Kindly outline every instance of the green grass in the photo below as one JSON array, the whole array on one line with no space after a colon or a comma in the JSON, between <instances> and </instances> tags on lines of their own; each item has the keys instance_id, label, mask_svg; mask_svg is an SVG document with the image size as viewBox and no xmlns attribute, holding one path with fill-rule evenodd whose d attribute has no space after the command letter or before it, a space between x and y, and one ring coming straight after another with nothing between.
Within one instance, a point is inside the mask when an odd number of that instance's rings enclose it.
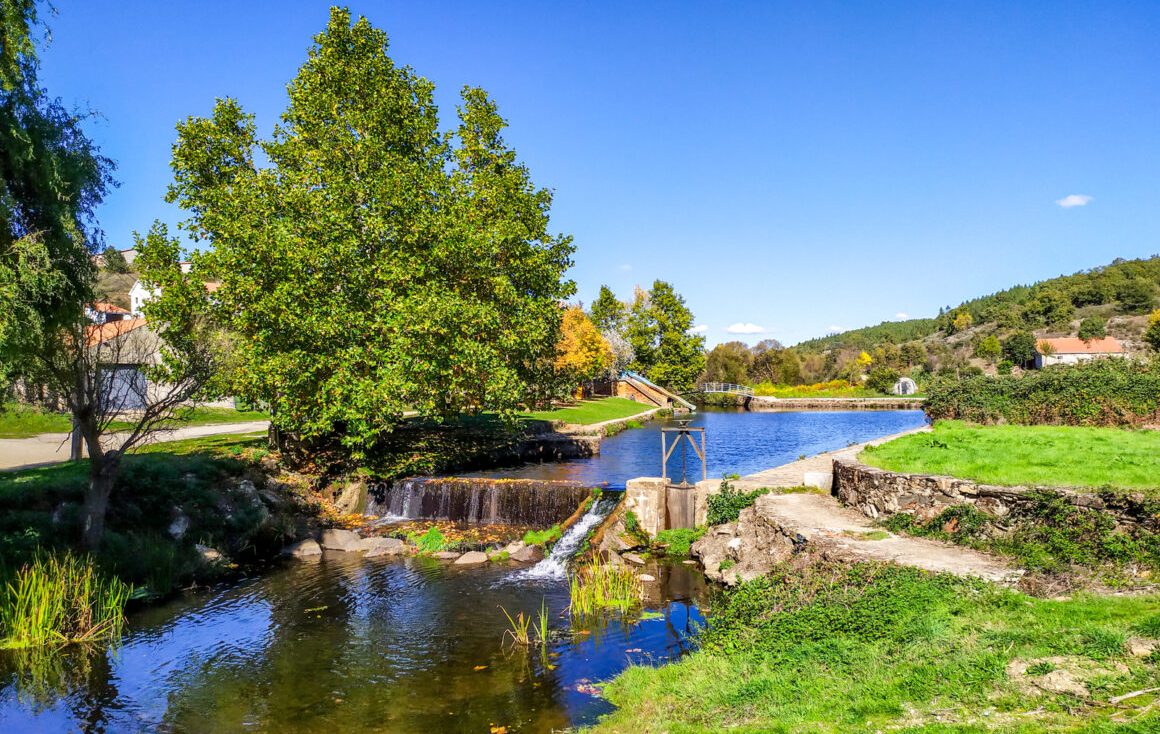
<instances>
[{"instance_id":1,"label":"green grass","mask_svg":"<svg viewBox=\"0 0 1160 734\"><path fill-rule=\"evenodd\" d=\"M560 538L562 534L561 526L557 524L542 530L530 530L525 533L521 541L530 546L536 545L541 546L546 546L554 542Z\"/></svg>"},{"instance_id":2,"label":"green grass","mask_svg":"<svg viewBox=\"0 0 1160 734\"><path fill-rule=\"evenodd\" d=\"M1053 487L1110 488L1143 491L1154 496L1160 495L1160 432L1121 429L1060 426L976 426L954 421L938 421L932 432L912 434L863 451L859 457L865 464L893 471L945 475L999 485L1036 485Z\"/></svg>"},{"instance_id":3,"label":"green grass","mask_svg":"<svg viewBox=\"0 0 1160 734\"><path fill-rule=\"evenodd\" d=\"M606 421L631 417L652 410L655 406L619 397L611 397L581 401L573 406L552 410L527 413L520 416L532 420L555 421L576 425L589 425Z\"/></svg>"},{"instance_id":4,"label":"green grass","mask_svg":"<svg viewBox=\"0 0 1160 734\"><path fill-rule=\"evenodd\" d=\"M690 555L691 545L704 535L707 528L703 527L670 529L659 531L655 537L655 543L664 546L663 551L665 555L676 557L686 557Z\"/></svg>"},{"instance_id":5,"label":"green grass","mask_svg":"<svg viewBox=\"0 0 1160 734\"><path fill-rule=\"evenodd\" d=\"M785 399L796 398L864 398L897 397L861 387L846 386L818 389L808 385L775 385L768 383L761 383L754 387L755 395Z\"/></svg>"},{"instance_id":6,"label":"green grass","mask_svg":"<svg viewBox=\"0 0 1160 734\"><path fill-rule=\"evenodd\" d=\"M1160 685L1160 655L1131 657L1124 643L1129 630L1153 629L1160 607L1160 596L1102 597L1078 595L1068 600L1037 599L981 582L880 564L800 563L777 568L771 576L744 584L715 603L699 651L666 666L633 666L605 687L606 697L619 708L593 727L599 732L864 732L893 731L964 734L968 732L1140 732L1160 730L1160 712L1150 707L1156 696L1141 695L1110 706L1109 698ZM1055 668L1071 671L1087 687L1084 696L1044 691L1035 684Z\"/></svg>"},{"instance_id":7,"label":"green grass","mask_svg":"<svg viewBox=\"0 0 1160 734\"><path fill-rule=\"evenodd\" d=\"M50 412L31 406L17 403L6 403L0 411L0 438L25 438L47 433L64 433L71 430L71 420L67 414ZM196 407L181 412L168 426L175 427L211 425L268 420L270 415L259 411L239 411L232 408ZM123 430L132 427L132 423L125 421L114 421L110 426L110 430Z\"/></svg>"},{"instance_id":8,"label":"green grass","mask_svg":"<svg viewBox=\"0 0 1160 734\"><path fill-rule=\"evenodd\" d=\"M603 564L595 560L577 568L570 578L570 610L573 617L584 618L612 611L627 612L639 608L641 604L640 582L632 570L622 565Z\"/></svg>"}]
</instances>

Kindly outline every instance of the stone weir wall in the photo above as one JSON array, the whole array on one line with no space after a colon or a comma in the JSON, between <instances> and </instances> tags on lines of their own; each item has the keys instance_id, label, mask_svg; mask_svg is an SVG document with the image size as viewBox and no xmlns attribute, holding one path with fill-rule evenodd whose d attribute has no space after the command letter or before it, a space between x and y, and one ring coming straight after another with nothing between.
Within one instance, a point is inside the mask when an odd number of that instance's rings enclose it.
<instances>
[{"instance_id":1,"label":"stone weir wall","mask_svg":"<svg viewBox=\"0 0 1160 734\"><path fill-rule=\"evenodd\" d=\"M505 524L547 527L567 521L588 500L593 488L580 482L543 480L440 477L419 477L368 486L367 514L404 519L444 520L472 524Z\"/></svg>"},{"instance_id":2,"label":"stone weir wall","mask_svg":"<svg viewBox=\"0 0 1160 734\"><path fill-rule=\"evenodd\" d=\"M813 411L836 410L917 410L922 408L923 399L903 397L891 398L776 398L756 396L749 400L746 406L750 411Z\"/></svg>"},{"instance_id":3,"label":"stone weir wall","mask_svg":"<svg viewBox=\"0 0 1160 734\"><path fill-rule=\"evenodd\" d=\"M1109 513L1120 525L1139 526L1152 531L1160 531L1160 501L1149 500L1139 493L1121 493L1110 491L1084 491L1068 488L1033 486L997 486L945 476L893 472L871 467L849 459L834 459L833 493L844 503L872 518L878 518L900 513L912 514L921 521L927 521L951 506L968 504L997 519L1010 516L1014 519L1027 514L1045 493L1061 497L1076 507Z\"/></svg>"}]
</instances>

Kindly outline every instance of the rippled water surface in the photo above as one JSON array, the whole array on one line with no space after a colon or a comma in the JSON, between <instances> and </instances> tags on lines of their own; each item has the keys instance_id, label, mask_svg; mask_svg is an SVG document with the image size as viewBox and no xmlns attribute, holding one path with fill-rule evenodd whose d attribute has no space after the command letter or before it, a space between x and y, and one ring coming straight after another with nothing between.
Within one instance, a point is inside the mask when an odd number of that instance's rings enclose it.
<instances>
[{"instance_id":1,"label":"rippled water surface","mask_svg":"<svg viewBox=\"0 0 1160 734\"><path fill-rule=\"evenodd\" d=\"M310 561L290 562L263 575L132 614L127 636L119 648L37 655L0 650L0 732L327 732L486 732L497 726L512 732L547 732L592 721L609 708L591 685L610 679L631 663L655 664L688 650L704 609L705 587L698 569L680 564L652 568L645 615L604 625L570 625L566 579L533 577L510 565L460 569L428 558L366 559L350 554L328 554ZM710 413L700 414L693 423L707 427L711 474L755 472L799 457L921 425L922 415L914 412L808 413ZM658 474L659 422L609 438L598 459L528 467L505 473L621 484L630 477ZM544 657L502 645L507 623L501 611L535 613L543 602L550 612L554 640Z\"/></svg>"},{"instance_id":2,"label":"rippled water surface","mask_svg":"<svg viewBox=\"0 0 1160 734\"><path fill-rule=\"evenodd\" d=\"M922 411L751 412L718 410L698 412L692 419L691 426L704 428L710 478L732 473L745 475L784 464L800 457L832 450L921 426L926 422ZM560 463L547 463L477 473L482 476L577 480L589 483L607 482L613 486L623 486L628 479L644 476L660 476L661 454L660 431L663 426L672 426L674 422L657 420L604 440L599 456ZM669 460L669 476L681 477L681 461L679 450ZM690 452L687 463L690 480L700 479L700 464Z\"/></svg>"}]
</instances>

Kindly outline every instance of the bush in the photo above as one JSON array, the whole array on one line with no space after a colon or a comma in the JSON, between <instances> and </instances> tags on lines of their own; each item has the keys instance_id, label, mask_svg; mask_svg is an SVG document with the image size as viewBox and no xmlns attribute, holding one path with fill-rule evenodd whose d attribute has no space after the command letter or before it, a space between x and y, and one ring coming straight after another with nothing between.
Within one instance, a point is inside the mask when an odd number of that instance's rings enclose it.
<instances>
[{"instance_id":1,"label":"bush","mask_svg":"<svg viewBox=\"0 0 1160 734\"><path fill-rule=\"evenodd\" d=\"M433 553L441 551L448 547L448 542L445 536L437 526L432 526L424 534L413 533L408 535L407 542L414 544L417 548L419 553Z\"/></svg>"},{"instance_id":2,"label":"bush","mask_svg":"<svg viewBox=\"0 0 1160 734\"><path fill-rule=\"evenodd\" d=\"M546 529L537 531L530 530L525 533L522 540L526 545L534 545L545 546L549 545L561 537L562 531L558 524Z\"/></svg>"},{"instance_id":3,"label":"bush","mask_svg":"<svg viewBox=\"0 0 1160 734\"><path fill-rule=\"evenodd\" d=\"M1098 317L1089 317L1082 320L1078 330L1078 338L1085 340L1098 339L1106 337L1106 321Z\"/></svg>"},{"instance_id":4,"label":"bush","mask_svg":"<svg viewBox=\"0 0 1160 734\"><path fill-rule=\"evenodd\" d=\"M690 555L691 545L703 536L705 530L704 526L696 528L689 528L669 529L658 532L655 538L656 544L667 546L660 550L666 555L677 557L686 557Z\"/></svg>"},{"instance_id":5,"label":"bush","mask_svg":"<svg viewBox=\"0 0 1160 734\"><path fill-rule=\"evenodd\" d=\"M712 526L736 521L741 511L746 508L752 506L758 497L769 492L769 488L761 488L748 492L738 490L733 487L731 481L737 478L736 474L722 479L720 492L709 496L707 503L707 524Z\"/></svg>"},{"instance_id":6,"label":"bush","mask_svg":"<svg viewBox=\"0 0 1160 734\"><path fill-rule=\"evenodd\" d=\"M1012 361L1005 359L998 363L997 368L998 375L1011 375L1014 367L1014 365Z\"/></svg>"},{"instance_id":7,"label":"bush","mask_svg":"<svg viewBox=\"0 0 1160 734\"><path fill-rule=\"evenodd\" d=\"M926 412L934 419L959 419L982 424L996 423L1107 426L1137 425L1160 418L1160 360L1148 363L1119 358L1109 358L1073 365L1056 365L1017 377L1005 375L993 378L974 376L958 379L947 376L935 378L927 388Z\"/></svg>"},{"instance_id":8,"label":"bush","mask_svg":"<svg viewBox=\"0 0 1160 734\"><path fill-rule=\"evenodd\" d=\"M890 393L900 376L899 372L893 368L880 366L871 370L865 383L865 387L880 393Z\"/></svg>"}]
</instances>

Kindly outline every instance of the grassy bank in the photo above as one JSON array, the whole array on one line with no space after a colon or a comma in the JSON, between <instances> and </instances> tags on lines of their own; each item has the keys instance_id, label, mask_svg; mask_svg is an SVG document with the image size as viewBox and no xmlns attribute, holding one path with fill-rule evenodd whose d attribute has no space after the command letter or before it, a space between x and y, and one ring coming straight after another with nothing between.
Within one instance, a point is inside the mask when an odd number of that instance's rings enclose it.
<instances>
[{"instance_id":1,"label":"grassy bank","mask_svg":"<svg viewBox=\"0 0 1160 734\"><path fill-rule=\"evenodd\" d=\"M1146 649L1160 634L1160 597L1078 597L1064 601L1036 599L987 584L893 566L872 564L843 565L800 562L740 587L715 603L701 651L668 666L630 668L605 688L606 696L620 708L594 727L598 732L878 732L1141 732L1158 730L1160 719L1154 692L1119 698L1160 684L1160 654Z\"/></svg>"},{"instance_id":2,"label":"grassy bank","mask_svg":"<svg viewBox=\"0 0 1160 734\"><path fill-rule=\"evenodd\" d=\"M896 397L866 388L853 386L844 380L836 380L831 382L808 385L777 385L770 383L760 383L754 387L754 395L787 399L792 398L863 398Z\"/></svg>"},{"instance_id":3,"label":"grassy bank","mask_svg":"<svg viewBox=\"0 0 1160 734\"><path fill-rule=\"evenodd\" d=\"M589 425L606 421L627 418L652 410L655 406L619 397L609 397L597 399L581 401L574 405L552 410L527 413L521 416L531 420L558 421L575 425Z\"/></svg>"},{"instance_id":4,"label":"grassy bank","mask_svg":"<svg viewBox=\"0 0 1160 734\"><path fill-rule=\"evenodd\" d=\"M1058 426L975 426L956 421L938 421L932 432L912 434L863 451L859 459L869 465L892 471L946 475L998 485L1035 485L1055 487L1106 487L1143 492L1160 497L1160 431Z\"/></svg>"},{"instance_id":5,"label":"grassy bank","mask_svg":"<svg viewBox=\"0 0 1160 734\"><path fill-rule=\"evenodd\" d=\"M47 433L64 433L71 430L71 422L68 414L45 411L31 406L15 403L7 403L0 410L0 438L25 438ZM174 427L224 424L266 420L270 415L259 411L239 411L232 408L198 407L184 412L178 421L173 422ZM110 427L113 431L131 428L133 424L123 421L114 421Z\"/></svg>"},{"instance_id":6,"label":"grassy bank","mask_svg":"<svg viewBox=\"0 0 1160 734\"><path fill-rule=\"evenodd\" d=\"M278 507L259 497L255 489L264 485L264 476L256 464L266 453L264 437L224 435L149 445L139 453L125 457L109 510L105 542L95 558L100 569L140 588L141 593L163 595L195 579L205 579L227 570L230 562L244 560L280 547L293 517L291 497L278 497ZM8 574L42 554L75 550L80 538L81 509L88 480L88 463L84 461L0 474L0 557ZM207 564L196 549L197 544L212 546L227 556L222 564Z\"/></svg>"}]
</instances>

